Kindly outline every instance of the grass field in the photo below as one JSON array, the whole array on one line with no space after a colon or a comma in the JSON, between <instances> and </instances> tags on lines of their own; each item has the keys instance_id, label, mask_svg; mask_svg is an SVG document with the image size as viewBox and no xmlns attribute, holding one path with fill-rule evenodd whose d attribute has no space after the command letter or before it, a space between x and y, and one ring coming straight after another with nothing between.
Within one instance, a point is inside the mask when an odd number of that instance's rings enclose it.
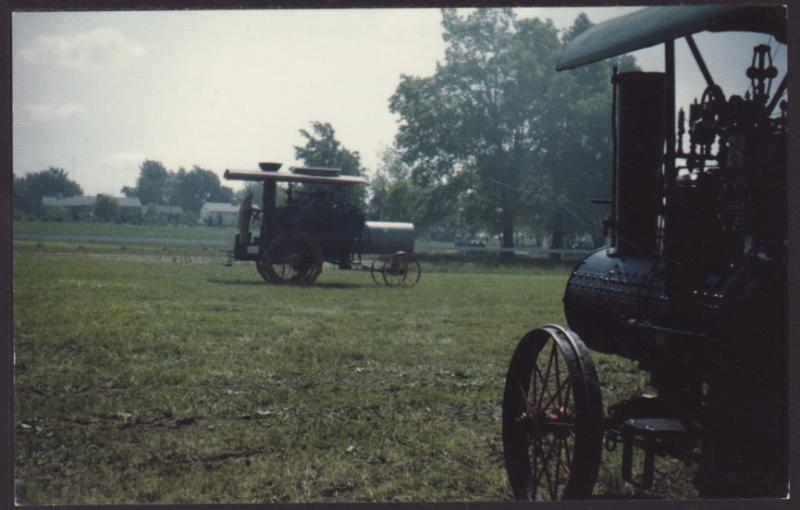
<instances>
[{"instance_id":1,"label":"grass field","mask_svg":"<svg viewBox=\"0 0 800 510\"><path fill-rule=\"evenodd\" d=\"M424 264L421 284L413 289L378 288L365 273L326 268L314 287L276 287L263 284L251 263L223 267L224 254L210 249L22 242L14 245L15 410L17 491L20 503L269 502L346 501L456 501L509 499L500 439L500 409L505 373L514 345L527 330L549 322L564 322L560 301L568 273L565 269L491 268L479 265ZM621 359L598 355L595 359L607 406L646 387L646 375ZM659 458L655 486L649 497L691 497L691 467ZM619 449L606 454L596 490L597 497L632 497L638 494L619 479Z\"/></svg>"},{"instance_id":2,"label":"grass field","mask_svg":"<svg viewBox=\"0 0 800 510\"><path fill-rule=\"evenodd\" d=\"M91 236L129 238L154 238L204 241L232 241L234 228L212 227L201 225L192 226L119 224L109 223L68 222L25 221L14 221L14 235L63 236Z\"/></svg>"}]
</instances>

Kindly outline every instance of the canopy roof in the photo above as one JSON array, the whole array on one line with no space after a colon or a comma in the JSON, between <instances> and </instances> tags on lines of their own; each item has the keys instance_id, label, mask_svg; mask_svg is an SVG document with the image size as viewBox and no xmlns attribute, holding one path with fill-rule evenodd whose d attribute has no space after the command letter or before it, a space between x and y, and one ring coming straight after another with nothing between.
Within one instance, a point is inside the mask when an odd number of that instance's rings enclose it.
<instances>
[{"instance_id":1,"label":"canopy roof","mask_svg":"<svg viewBox=\"0 0 800 510\"><path fill-rule=\"evenodd\" d=\"M569 69L651 46L706 30L714 32L727 31L748 31L769 34L782 43L786 43L786 9L782 6L741 6L719 5L696 5L692 6L658 6L643 9L596 25L574 39L562 53L556 65L557 70Z\"/></svg>"},{"instance_id":2,"label":"canopy roof","mask_svg":"<svg viewBox=\"0 0 800 510\"><path fill-rule=\"evenodd\" d=\"M225 178L231 180L262 181L291 182L343 185L355 185L364 184L367 182L366 178L358 176L349 176L337 175L333 176L323 175L310 175L299 173L285 172L277 171L271 172L267 171L237 170L226 170L224 174Z\"/></svg>"}]
</instances>

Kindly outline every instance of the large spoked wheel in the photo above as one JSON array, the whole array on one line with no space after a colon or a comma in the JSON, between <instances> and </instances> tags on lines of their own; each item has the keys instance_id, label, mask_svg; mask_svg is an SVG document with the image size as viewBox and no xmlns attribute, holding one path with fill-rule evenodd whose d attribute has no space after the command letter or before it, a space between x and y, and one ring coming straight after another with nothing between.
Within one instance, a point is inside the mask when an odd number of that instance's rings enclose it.
<instances>
[{"instance_id":1,"label":"large spoked wheel","mask_svg":"<svg viewBox=\"0 0 800 510\"><path fill-rule=\"evenodd\" d=\"M382 269L383 282L388 286L413 287L419 280L421 276L421 267L419 261L413 254L404 252L397 252L389 257L384 263Z\"/></svg>"},{"instance_id":2,"label":"large spoked wheel","mask_svg":"<svg viewBox=\"0 0 800 510\"><path fill-rule=\"evenodd\" d=\"M507 376L504 393L502 429L505 463L514 498L520 500L549 500L589 498L596 481L601 458L603 433L602 424L602 399L596 373L587 348L576 334L559 326L549 325L530 332L520 341L512 357Z\"/></svg>"},{"instance_id":3,"label":"large spoked wheel","mask_svg":"<svg viewBox=\"0 0 800 510\"><path fill-rule=\"evenodd\" d=\"M319 243L309 236L301 232L287 232L276 237L269 245L266 250L262 261L257 262L257 269L266 282L279 284L313 284L321 273L323 262Z\"/></svg>"}]
</instances>

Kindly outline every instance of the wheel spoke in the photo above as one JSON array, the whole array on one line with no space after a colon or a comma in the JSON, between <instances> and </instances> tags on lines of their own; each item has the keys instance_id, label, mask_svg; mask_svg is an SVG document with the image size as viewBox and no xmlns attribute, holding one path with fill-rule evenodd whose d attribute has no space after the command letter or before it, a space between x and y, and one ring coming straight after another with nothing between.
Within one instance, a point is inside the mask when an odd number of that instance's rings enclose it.
<instances>
[{"instance_id":1,"label":"wheel spoke","mask_svg":"<svg viewBox=\"0 0 800 510\"><path fill-rule=\"evenodd\" d=\"M542 390L538 402L543 402L546 391L550 397L548 385L549 378L553 360L555 357L555 351L556 347L554 342L553 342L545 374L543 375L542 382Z\"/></svg>"},{"instance_id":2,"label":"wheel spoke","mask_svg":"<svg viewBox=\"0 0 800 510\"><path fill-rule=\"evenodd\" d=\"M558 387L555 394L550 396L550 398L544 406L542 406L542 409L548 409L553 402L555 401L559 408L560 412L562 408L567 409L566 405L562 401L557 399L562 393L562 387ZM571 382L568 379L566 382L567 393L571 393Z\"/></svg>"},{"instance_id":3,"label":"wheel spoke","mask_svg":"<svg viewBox=\"0 0 800 510\"><path fill-rule=\"evenodd\" d=\"M546 457L542 461L541 466L541 470L538 475L536 485L538 489L540 482L543 473L549 488L551 484L551 479L547 470L547 466L549 462L552 457L553 449L553 445L551 441L549 448L548 448ZM539 450L542 452L542 449Z\"/></svg>"},{"instance_id":4,"label":"wheel spoke","mask_svg":"<svg viewBox=\"0 0 800 510\"><path fill-rule=\"evenodd\" d=\"M539 376L539 380L542 386L541 395L536 402L543 411L546 407L541 405L546 395L550 399L552 396L547 384L542 373L538 369L538 364L535 368L537 371L537 375ZM536 394L533 395L536 397Z\"/></svg>"},{"instance_id":5,"label":"wheel spoke","mask_svg":"<svg viewBox=\"0 0 800 510\"><path fill-rule=\"evenodd\" d=\"M560 481L561 453L561 442L556 437L554 440L557 445L555 466L554 473L555 480L554 483L553 499L557 499L559 483Z\"/></svg>"},{"instance_id":6,"label":"wheel spoke","mask_svg":"<svg viewBox=\"0 0 800 510\"><path fill-rule=\"evenodd\" d=\"M572 452L570 446L570 440L573 436L573 432L571 430L570 433L564 440L565 452L567 462L566 463L565 468L567 472L568 477L571 473L570 465L572 465L573 457Z\"/></svg>"}]
</instances>

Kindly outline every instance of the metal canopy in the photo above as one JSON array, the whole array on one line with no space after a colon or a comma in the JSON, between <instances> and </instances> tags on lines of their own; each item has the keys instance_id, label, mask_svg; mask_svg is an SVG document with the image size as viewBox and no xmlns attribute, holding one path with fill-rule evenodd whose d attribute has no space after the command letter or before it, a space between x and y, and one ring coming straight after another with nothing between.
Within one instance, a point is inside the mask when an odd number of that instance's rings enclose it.
<instances>
[{"instance_id":1,"label":"metal canopy","mask_svg":"<svg viewBox=\"0 0 800 510\"><path fill-rule=\"evenodd\" d=\"M355 185L364 184L368 181L363 177L355 176L332 176L310 175L278 171L272 172L243 170L239 171L226 170L224 174L225 178L231 180L260 181L287 182L294 182L324 184L345 185Z\"/></svg>"},{"instance_id":2,"label":"metal canopy","mask_svg":"<svg viewBox=\"0 0 800 510\"><path fill-rule=\"evenodd\" d=\"M660 6L643 9L596 25L574 39L562 53L556 65L557 70L569 69L669 41L706 30L715 32L728 31L746 31L770 34L781 43L786 43L786 12L784 6L738 6L703 5L699 6Z\"/></svg>"}]
</instances>

